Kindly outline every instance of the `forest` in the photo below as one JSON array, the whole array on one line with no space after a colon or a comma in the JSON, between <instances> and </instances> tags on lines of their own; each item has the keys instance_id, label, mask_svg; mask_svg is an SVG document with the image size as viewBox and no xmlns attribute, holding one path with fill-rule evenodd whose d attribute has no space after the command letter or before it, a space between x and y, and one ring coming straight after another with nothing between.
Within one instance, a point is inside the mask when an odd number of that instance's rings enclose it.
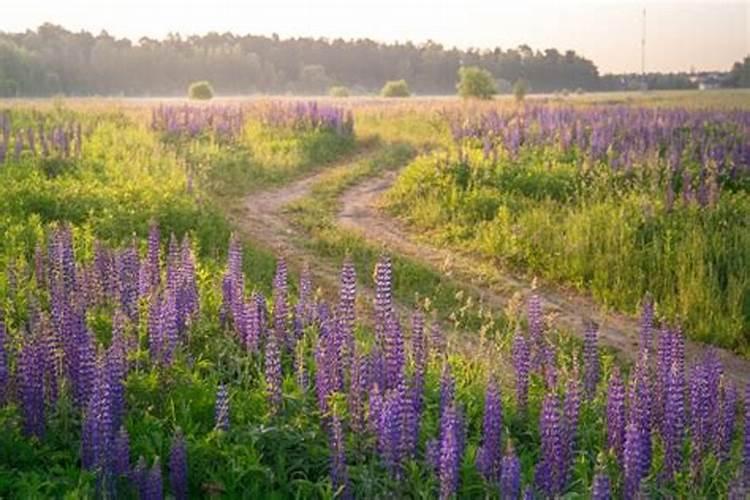
<instances>
[{"instance_id":1,"label":"forest","mask_svg":"<svg viewBox=\"0 0 750 500\"><path fill-rule=\"evenodd\" d=\"M552 48L540 52L526 45L508 49L495 48L490 50L448 48L436 42L386 44L367 39L348 40L338 39L289 38L211 33L201 36L170 35L164 40L141 38L137 42L113 37L104 31L97 35L84 31L75 33L56 25L46 24L23 33L0 33L0 96L101 95L146 96L184 95L190 81L209 79L220 95L265 93L323 94L333 85L346 85L359 94L379 91L386 81L405 79L412 90L419 94L455 94L457 69L463 65L476 65L488 69L497 78L499 90L508 90L516 80L525 79L534 93L567 89L596 90L600 85L599 73L593 62L572 51L561 52Z\"/></svg>"}]
</instances>

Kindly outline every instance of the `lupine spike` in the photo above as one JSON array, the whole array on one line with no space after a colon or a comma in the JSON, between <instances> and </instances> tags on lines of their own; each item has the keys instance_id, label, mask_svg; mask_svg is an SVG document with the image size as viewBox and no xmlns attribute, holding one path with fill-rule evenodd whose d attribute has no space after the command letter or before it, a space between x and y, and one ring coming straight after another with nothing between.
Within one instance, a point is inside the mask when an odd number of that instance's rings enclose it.
<instances>
[{"instance_id":1,"label":"lupine spike","mask_svg":"<svg viewBox=\"0 0 750 500\"><path fill-rule=\"evenodd\" d=\"M178 429L173 439L170 452L169 473L170 484L172 492L176 500L185 500L188 498L187 453L185 440L182 432Z\"/></svg>"}]
</instances>

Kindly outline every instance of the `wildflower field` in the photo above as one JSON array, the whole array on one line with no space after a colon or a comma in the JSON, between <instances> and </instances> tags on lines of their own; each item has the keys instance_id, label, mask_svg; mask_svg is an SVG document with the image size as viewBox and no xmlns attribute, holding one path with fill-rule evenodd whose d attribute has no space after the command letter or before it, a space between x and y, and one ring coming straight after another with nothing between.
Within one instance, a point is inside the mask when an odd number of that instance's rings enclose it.
<instances>
[{"instance_id":1,"label":"wildflower field","mask_svg":"<svg viewBox=\"0 0 750 500\"><path fill-rule=\"evenodd\" d=\"M747 498L750 482L750 395L744 374L726 370L723 358L747 362L750 307L750 113L732 94L700 103L555 101L469 105L446 101L387 104L382 102L232 101L219 104L62 102L0 104L0 352L0 498L494 498ZM483 305L474 288L445 271L336 225L344 193L367 178L393 177L382 199L382 216L449 251L466 252L478 261L566 288L637 321L637 342L626 357L600 339L598 324L585 320L577 331L559 327L535 290L501 310ZM241 220L292 192L300 194L254 233ZM254 234L273 234L278 223L278 239L260 241Z\"/></svg>"}]
</instances>

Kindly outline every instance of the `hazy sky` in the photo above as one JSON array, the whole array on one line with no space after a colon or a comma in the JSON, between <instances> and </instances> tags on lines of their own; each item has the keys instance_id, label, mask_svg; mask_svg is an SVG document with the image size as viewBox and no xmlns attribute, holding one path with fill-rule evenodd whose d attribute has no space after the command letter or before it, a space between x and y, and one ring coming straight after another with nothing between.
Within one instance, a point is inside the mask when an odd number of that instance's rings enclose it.
<instances>
[{"instance_id":1,"label":"hazy sky","mask_svg":"<svg viewBox=\"0 0 750 500\"><path fill-rule=\"evenodd\" d=\"M750 0L730 2L718 0L683 1L679 2L611 0L508 1L504 0L17 0L0 0L0 31L22 31L49 21L73 30L85 29L97 33L104 28L112 35L137 39L143 36L162 38L168 33L201 34L211 31L262 34L277 33L281 36L367 37L382 41L423 41L431 39L449 46L470 47L514 47L524 42L536 48L573 49L593 60L603 72L640 71L640 45L642 9L647 8L647 36L646 69L654 71L687 71L693 66L697 69L728 69L732 63L750 53Z\"/></svg>"}]
</instances>

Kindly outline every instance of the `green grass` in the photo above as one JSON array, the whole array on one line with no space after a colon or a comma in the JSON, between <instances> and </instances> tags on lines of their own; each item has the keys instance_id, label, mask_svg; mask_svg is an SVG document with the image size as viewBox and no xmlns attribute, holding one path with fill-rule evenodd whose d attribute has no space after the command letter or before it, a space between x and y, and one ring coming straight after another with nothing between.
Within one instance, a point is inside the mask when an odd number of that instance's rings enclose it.
<instances>
[{"instance_id":1,"label":"green grass","mask_svg":"<svg viewBox=\"0 0 750 500\"><path fill-rule=\"evenodd\" d=\"M634 315L647 292L657 301L659 315L670 321L679 321L692 338L726 347L745 354L750 346L750 234L750 198L743 188L725 189L714 209L678 205L671 212L664 208L664 188L652 179L611 175L606 166L585 171L576 166L575 160L558 157L552 152L525 151L517 162L503 158L497 163L482 159L481 151L473 150L468 162L460 163L453 157L440 153L418 157L406 168L388 194L388 210L408 223L424 236L455 248L477 253L485 260L557 283L569 284L594 297L599 303Z\"/></svg>"}]
</instances>

